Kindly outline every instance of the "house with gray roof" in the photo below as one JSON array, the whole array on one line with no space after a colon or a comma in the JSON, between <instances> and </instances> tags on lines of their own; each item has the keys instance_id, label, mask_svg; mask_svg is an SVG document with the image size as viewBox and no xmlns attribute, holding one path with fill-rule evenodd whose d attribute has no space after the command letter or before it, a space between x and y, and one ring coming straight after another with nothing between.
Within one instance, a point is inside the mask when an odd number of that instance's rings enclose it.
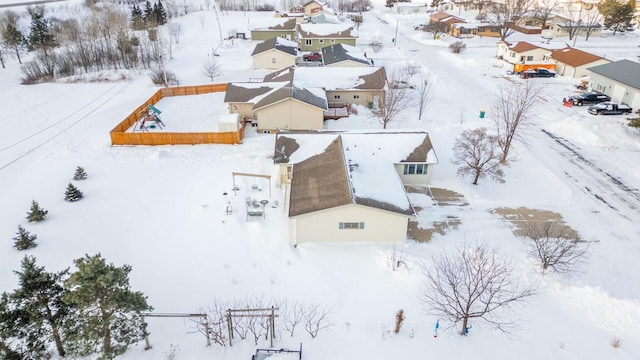
<instances>
[{"instance_id":1,"label":"house with gray roof","mask_svg":"<svg viewBox=\"0 0 640 360\"><path fill-rule=\"evenodd\" d=\"M374 65L372 59L367 58L364 52L359 48L353 46L342 44L336 44L325 47L321 49L322 61L325 66L353 67L370 66Z\"/></svg>"},{"instance_id":2,"label":"house with gray roof","mask_svg":"<svg viewBox=\"0 0 640 360\"><path fill-rule=\"evenodd\" d=\"M257 44L252 53L253 69L264 69L277 70L295 65L297 54L297 43L279 37L275 37Z\"/></svg>"},{"instance_id":3,"label":"house with gray roof","mask_svg":"<svg viewBox=\"0 0 640 360\"><path fill-rule=\"evenodd\" d=\"M298 35L297 40L301 51L317 51L326 46L340 43L355 46L357 35L353 25L347 24L332 24L325 23L321 24L298 24Z\"/></svg>"},{"instance_id":4,"label":"house with gray roof","mask_svg":"<svg viewBox=\"0 0 640 360\"><path fill-rule=\"evenodd\" d=\"M251 32L251 40L264 41L276 37L280 37L289 40L294 40L296 30L297 22L295 18L259 18L251 18L249 21L249 28Z\"/></svg>"},{"instance_id":5,"label":"house with gray roof","mask_svg":"<svg viewBox=\"0 0 640 360\"><path fill-rule=\"evenodd\" d=\"M347 242L360 241L386 243L403 243L407 238L408 221L414 218L415 211L406 193L405 186L428 184L433 167L438 161L428 134L422 131L370 132L348 132L319 131L315 132L283 132L276 134L273 162L280 167L279 183L288 185L288 213L291 224L290 238L293 244L312 242Z\"/></svg>"},{"instance_id":6,"label":"house with gray roof","mask_svg":"<svg viewBox=\"0 0 640 360\"><path fill-rule=\"evenodd\" d=\"M612 101L619 103L628 105L635 109L640 109L640 63L626 59L588 68L590 75L590 80L589 85L590 89L602 92L611 97Z\"/></svg>"}]
</instances>

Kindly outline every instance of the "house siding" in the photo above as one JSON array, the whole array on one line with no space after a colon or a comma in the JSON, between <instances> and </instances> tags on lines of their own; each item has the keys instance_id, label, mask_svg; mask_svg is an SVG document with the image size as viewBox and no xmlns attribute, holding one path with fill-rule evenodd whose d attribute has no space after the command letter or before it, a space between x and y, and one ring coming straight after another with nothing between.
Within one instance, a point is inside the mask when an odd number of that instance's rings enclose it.
<instances>
[{"instance_id":1,"label":"house siding","mask_svg":"<svg viewBox=\"0 0 640 360\"><path fill-rule=\"evenodd\" d=\"M323 129L323 110L292 99L288 99L283 101L256 111L258 126L259 131L268 130L286 129L295 130Z\"/></svg>"},{"instance_id":2,"label":"house siding","mask_svg":"<svg viewBox=\"0 0 640 360\"><path fill-rule=\"evenodd\" d=\"M611 97L612 102L623 103L629 105L635 110L640 109L640 90L613 80L592 72L590 72L590 88L593 90L600 91Z\"/></svg>"},{"instance_id":3,"label":"house siding","mask_svg":"<svg viewBox=\"0 0 640 360\"><path fill-rule=\"evenodd\" d=\"M384 90L360 90L357 89L353 90L326 90L327 101L330 103L337 103L342 102L350 105L353 104L368 106L373 100L376 95L378 98L379 105L382 106L382 101L384 101ZM357 100L353 97L357 95L359 97ZM339 96L340 98L336 100L335 96Z\"/></svg>"},{"instance_id":4,"label":"house siding","mask_svg":"<svg viewBox=\"0 0 640 360\"><path fill-rule=\"evenodd\" d=\"M271 39L275 37L280 37L284 38L288 40L294 40L294 30L282 30L278 31L272 30L251 30L251 39L254 41L262 41Z\"/></svg>"},{"instance_id":5,"label":"house siding","mask_svg":"<svg viewBox=\"0 0 640 360\"><path fill-rule=\"evenodd\" d=\"M256 117L256 115L253 109L254 104L250 103L229 103L229 113L238 113L241 119L244 117L248 118L246 119L251 119Z\"/></svg>"},{"instance_id":6,"label":"house siding","mask_svg":"<svg viewBox=\"0 0 640 360\"><path fill-rule=\"evenodd\" d=\"M315 212L291 218L291 243L296 244L315 242L320 243L353 242L402 243L406 241L409 216L385 211L356 204L351 204ZM364 223L364 229L339 229L339 222Z\"/></svg>"},{"instance_id":7,"label":"house siding","mask_svg":"<svg viewBox=\"0 0 640 360\"><path fill-rule=\"evenodd\" d=\"M341 61L326 65L324 66L327 67L363 67L372 66L370 65L359 62L350 60L343 60L345 61Z\"/></svg>"},{"instance_id":8,"label":"house siding","mask_svg":"<svg viewBox=\"0 0 640 360\"><path fill-rule=\"evenodd\" d=\"M590 67L592 67L609 63L610 61L603 59L601 60L597 60L593 62L586 64L574 67L566 64L562 62L557 62L557 66L556 71L559 75L564 76L568 76L576 78L580 78L591 73L587 70Z\"/></svg>"},{"instance_id":9,"label":"house siding","mask_svg":"<svg viewBox=\"0 0 640 360\"><path fill-rule=\"evenodd\" d=\"M431 173L433 164L419 163L427 165L427 174L415 175L416 174L410 175L404 175L404 167L405 163L400 163L395 165L396 170L400 177L403 184L406 185L428 185L430 182Z\"/></svg>"},{"instance_id":10,"label":"house siding","mask_svg":"<svg viewBox=\"0 0 640 360\"><path fill-rule=\"evenodd\" d=\"M253 69L264 69L277 70L291 66L295 65L296 56L289 54L273 49L270 50L253 56ZM272 60L275 59L275 62Z\"/></svg>"}]
</instances>

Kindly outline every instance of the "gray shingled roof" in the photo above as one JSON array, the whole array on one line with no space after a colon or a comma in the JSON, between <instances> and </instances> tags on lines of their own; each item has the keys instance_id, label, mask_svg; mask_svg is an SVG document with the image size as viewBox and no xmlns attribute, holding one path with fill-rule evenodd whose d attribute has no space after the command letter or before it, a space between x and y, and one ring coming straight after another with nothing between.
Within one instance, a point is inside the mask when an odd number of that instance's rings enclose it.
<instances>
[{"instance_id":1,"label":"gray shingled roof","mask_svg":"<svg viewBox=\"0 0 640 360\"><path fill-rule=\"evenodd\" d=\"M588 68L587 70L634 88L640 90L640 63L625 59L623 60Z\"/></svg>"},{"instance_id":2,"label":"gray shingled roof","mask_svg":"<svg viewBox=\"0 0 640 360\"><path fill-rule=\"evenodd\" d=\"M340 43L321 48L323 61L324 65L329 65L340 62L349 60L367 65L371 65L370 60L352 56Z\"/></svg>"},{"instance_id":3,"label":"gray shingled roof","mask_svg":"<svg viewBox=\"0 0 640 360\"><path fill-rule=\"evenodd\" d=\"M289 98L298 100L305 103L319 108L325 111L328 109L328 105L326 97L320 97L310 91L309 90L295 87L286 86L273 92L263 98L254 105L253 110L256 110L276 103Z\"/></svg>"},{"instance_id":4,"label":"gray shingled roof","mask_svg":"<svg viewBox=\"0 0 640 360\"><path fill-rule=\"evenodd\" d=\"M225 94L224 102L229 103L233 102L238 103L248 102L249 101L257 96L263 95L272 90L272 87L268 86L267 85L253 88L249 88L235 85L232 83L228 83Z\"/></svg>"},{"instance_id":5,"label":"gray shingled roof","mask_svg":"<svg viewBox=\"0 0 640 360\"><path fill-rule=\"evenodd\" d=\"M256 46L253 51L251 55L253 56L273 49L287 53L296 56L297 54L297 47L290 47L283 44L278 41L279 37L274 37L258 44Z\"/></svg>"}]
</instances>

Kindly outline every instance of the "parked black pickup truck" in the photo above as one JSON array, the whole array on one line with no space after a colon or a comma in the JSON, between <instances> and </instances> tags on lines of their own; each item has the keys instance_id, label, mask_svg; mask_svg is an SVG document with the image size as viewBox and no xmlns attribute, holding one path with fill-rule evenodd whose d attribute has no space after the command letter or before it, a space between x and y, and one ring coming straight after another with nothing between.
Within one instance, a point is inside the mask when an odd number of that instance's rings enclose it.
<instances>
[{"instance_id":1,"label":"parked black pickup truck","mask_svg":"<svg viewBox=\"0 0 640 360\"><path fill-rule=\"evenodd\" d=\"M557 73L546 69L541 68L533 70L528 70L521 72L521 77L524 78L530 78L541 77L546 78L555 77Z\"/></svg>"},{"instance_id":2,"label":"parked black pickup truck","mask_svg":"<svg viewBox=\"0 0 640 360\"><path fill-rule=\"evenodd\" d=\"M574 105L581 106L585 104L595 104L611 100L609 96L596 92L585 92L578 95L570 96L569 99Z\"/></svg>"},{"instance_id":3,"label":"parked black pickup truck","mask_svg":"<svg viewBox=\"0 0 640 360\"><path fill-rule=\"evenodd\" d=\"M595 115L610 115L625 114L629 114L633 112L632 108L626 105L609 102L602 102L598 104L593 105L588 108L588 112Z\"/></svg>"}]
</instances>

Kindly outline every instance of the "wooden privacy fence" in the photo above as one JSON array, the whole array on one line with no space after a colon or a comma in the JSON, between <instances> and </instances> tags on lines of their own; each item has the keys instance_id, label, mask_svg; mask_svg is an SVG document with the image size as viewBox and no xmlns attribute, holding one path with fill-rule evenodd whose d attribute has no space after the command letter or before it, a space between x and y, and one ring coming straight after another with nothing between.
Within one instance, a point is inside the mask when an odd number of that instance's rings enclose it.
<instances>
[{"instance_id":1,"label":"wooden privacy fence","mask_svg":"<svg viewBox=\"0 0 640 360\"><path fill-rule=\"evenodd\" d=\"M226 91L226 84L210 84L206 85L186 86L159 89L147 100L139 106L114 128L110 132L112 145L182 145L205 144L237 144L242 142L244 130L244 124L237 131L231 132L144 132L127 132L143 115L149 105L155 104L164 97L177 96L197 95L215 92L222 92Z\"/></svg>"}]
</instances>

